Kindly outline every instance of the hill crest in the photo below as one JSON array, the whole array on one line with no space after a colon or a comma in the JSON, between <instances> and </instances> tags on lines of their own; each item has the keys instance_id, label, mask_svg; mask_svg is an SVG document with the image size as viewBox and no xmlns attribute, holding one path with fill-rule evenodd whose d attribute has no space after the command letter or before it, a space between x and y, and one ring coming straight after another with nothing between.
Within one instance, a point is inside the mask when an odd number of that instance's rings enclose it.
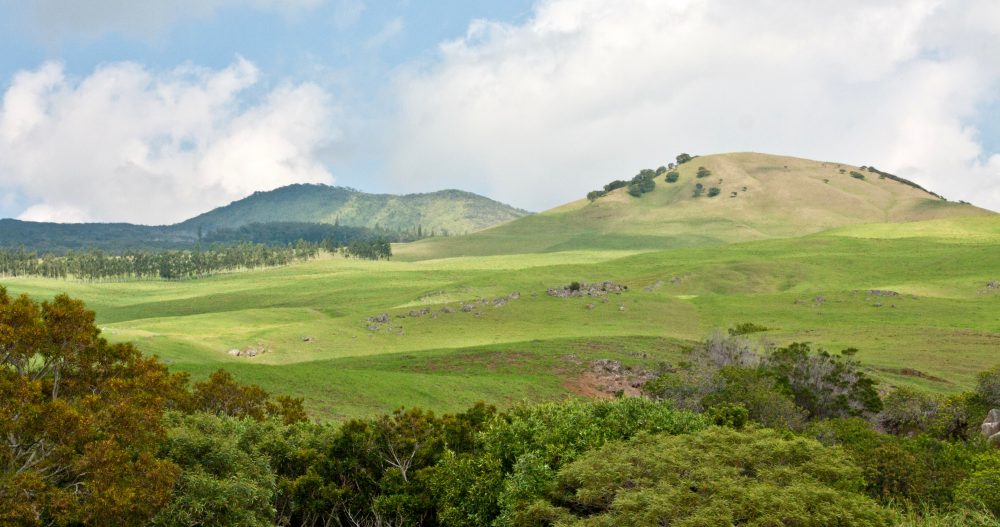
<instances>
[{"instance_id":1,"label":"hill crest","mask_svg":"<svg viewBox=\"0 0 1000 527\"><path fill-rule=\"evenodd\" d=\"M638 196L631 195L627 187L617 188L594 200L582 199L465 237L417 242L400 248L399 255L413 259L512 252L542 252L579 249L659 249L801 236L844 226L873 223L892 223L995 214L965 203L950 202L912 182L868 167L749 152L698 156L676 168L676 182L667 183L668 172L654 175L655 189Z\"/></svg>"}]
</instances>

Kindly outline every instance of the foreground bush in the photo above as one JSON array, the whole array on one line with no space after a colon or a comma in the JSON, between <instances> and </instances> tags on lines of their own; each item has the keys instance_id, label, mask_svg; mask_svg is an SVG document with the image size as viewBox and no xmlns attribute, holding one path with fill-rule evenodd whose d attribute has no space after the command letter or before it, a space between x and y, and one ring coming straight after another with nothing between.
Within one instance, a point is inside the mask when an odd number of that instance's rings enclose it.
<instances>
[{"instance_id":1,"label":"foreground bush","mask_svg":"<svg viewBox=\"0 0 1000 527\"><path fill-rule=\"evenodd\" d=\"M642 435L629 442L613 443L586 455L558 472L555 490L546 498L519 512L514 525L533 525L540 517L557 521L560 525L641 527L729 525L808 526L890 526L897 517L862 494L863 482L861 472L841 449L826 447L813 440L789 436L773 430L759 429L743 432L717 427L686 435Z\"/></svg>"}]
</instances>

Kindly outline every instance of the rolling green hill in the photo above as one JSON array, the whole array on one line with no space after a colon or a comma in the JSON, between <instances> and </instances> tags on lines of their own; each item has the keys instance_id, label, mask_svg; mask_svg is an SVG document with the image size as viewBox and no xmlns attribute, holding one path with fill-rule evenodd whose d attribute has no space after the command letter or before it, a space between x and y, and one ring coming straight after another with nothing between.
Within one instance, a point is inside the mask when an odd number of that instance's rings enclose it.
<instances>
[{"instance_id":1,"label":"rolling green hill","mask_svg":"<svg viewBox=\"0 0 1000 527\"><path fill-rule=\"evenodd\" d=\"M370 194L346 188L322 185L296 184L265 192L258 192L248 197L185 221L176 227L195 231L200 225L205 232L220 228L234 228L251 223L264 223L282 221L340 224L350 226L412 231L420 227L426 232L454 235L470 233L525 216L527 212L473 193L456 190L444 190L432 193L400 195Z\"/></svg>"},{"instance_id":2,"label":"rolling green hill","mask_svg":"<svg viewBox=\"0 0 1000 527\"><path fill-rule=\"evenodd\" d=\"M655 176L656 190L634 198L622 187L592 202L584 199L464 237L427 240L400 247L396 254L407 259L587 249L662 249L800 236L843 226L873 223L891 223L972 216L990 216L994 213L966 204L949 202L906 181L845 164L755 153L733 153L697 157L679 167L677 183L665 183L665 175ZM707 177L697 177L700 166L711 172ZM705 189L700 197L693 197L698 184ZM708 197L710 188L718 188L717 196Z\"/></svg>"},{"instance_id":3,"label":"rolling green hill","mask_svg":"<svg viewBox=\"0 0 1000 527\"><path fill-rule=\"evenodd\" d=\"M479 400L499 404L605 393L588 368L597 359L612 359L639 368L685 360L680 350L713 331L749 321L770 328L761 336L778 345L806 341L833 351L856 346L859 360L881 381L947 394L970 388L977 372L997 364L1000 330L1000 215L964 204L947 202L921 189L856 167L757 154L701 156L681 167L677 184L664 183L661 175L654 190L635 199L620 189L591 203L584 200L471 235L428 240L397 247L408 259L362 261L330 256L291 266L184 281L89 282L27 278L0 278L2 287L44 298L66 291L94 308L105 336L116 341L132 341L200 380L221 366L274 392L303 396L313 415L325 419L369 415L411 405L456 412ZM629 291L600 298L551 296L548 289L572 283L611 281L628 286ZM691 197L698 182L721 189L716 197ZM256 346L270 351L253 357L233 357L228 351ZM701 165L713 174L697 179Z\"/></svg>"}]
</instances>

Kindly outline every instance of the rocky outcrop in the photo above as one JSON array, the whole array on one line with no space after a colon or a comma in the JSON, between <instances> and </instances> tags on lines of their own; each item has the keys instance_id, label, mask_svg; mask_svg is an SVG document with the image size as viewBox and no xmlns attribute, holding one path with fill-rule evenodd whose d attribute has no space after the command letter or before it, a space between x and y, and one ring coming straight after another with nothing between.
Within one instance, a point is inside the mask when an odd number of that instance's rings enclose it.
<instances>
[{"instance_id":1,"label":"rocky outcrop","mask_svg":"<svg viewBox=\"0 0 1000 527\"><path fill-rule=\"evenodd\" d=\"M591 297L599 297L611 294L620 294L628 290L627 286L616 283L612 281L607 281L593 284L575 282L568 285L556 288L549 288L546 293L550 296L562 298L590 296Z\"/></svg>"},{"instance_id":2,"label":"rocky outcrop","mask_svg":"<svg viewBox=\"0 0 1000 527\"><path fill-rule=\"evenodd\" d=\"M981 431L983 435L992 446L1000 448L1000 409L991 409L981 427Z\"/></svg>"}]
</instances>

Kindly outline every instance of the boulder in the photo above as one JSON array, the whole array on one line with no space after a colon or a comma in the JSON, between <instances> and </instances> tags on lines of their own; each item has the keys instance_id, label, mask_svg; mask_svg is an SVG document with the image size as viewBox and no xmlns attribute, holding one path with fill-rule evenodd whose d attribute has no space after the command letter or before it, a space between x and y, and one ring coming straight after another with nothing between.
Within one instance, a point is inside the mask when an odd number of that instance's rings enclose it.
<instances>
[{"instance_id":1,"label":"boulder","mask_svg":"<svg viewBox=\"0 0 1000 527\"><path fill-rule=\"evenodd\" d=\"M990 444L996 447L1000 447L1000 409L991 409L981 427L981 432Z\"/></svg>"},{"instance_id":2,"label":"boulder","mask_svg":"<svg viewBox=\"0 0 1000 527\"><path fill-rule=\"evenodd\" d=\"M241 350L235 348L233 349L228 350L228 355L237 357L241 355Z\"/></svg>"}]
</instances>

